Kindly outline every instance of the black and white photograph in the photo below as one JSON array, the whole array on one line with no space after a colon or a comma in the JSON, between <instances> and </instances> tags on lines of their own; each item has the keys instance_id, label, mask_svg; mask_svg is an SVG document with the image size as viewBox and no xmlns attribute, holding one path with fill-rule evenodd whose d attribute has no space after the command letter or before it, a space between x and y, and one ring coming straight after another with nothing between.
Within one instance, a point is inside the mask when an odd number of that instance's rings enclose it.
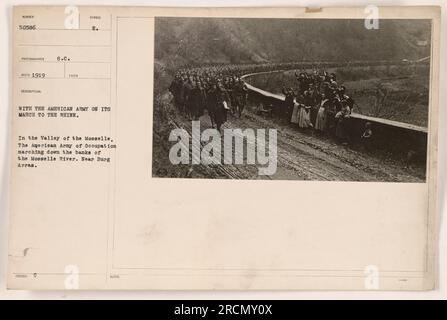
<instances>
[{"instance_id":1,"label":"black and white photograph","mask_svg":"<svg viewBox=\"0 0 447 320\"><path fill-rule=\"evenodd\" d=\"M154 99L152 161L152 177L173 178L298 180L327 181L426 182L431 52L431 21L419 19L317 19L156 17L155 22Z\"/></svg>"},{"instance_id":2,"label":"black and white photograph","mask_svg":"<svg viewBox=\"0 0 447 320\"><path fill-rule=\"evenodd\" d=\"M439 298L447 296L444 220L446 111L442 107L447 95L445 79L446 7L444 3L401 5L387 0L378 4L359 1L322 3L312 7L305 3L229 2L163 3L159 1L134 4L106 1L99 6L76 0L67 5L20 0L4 0L0 7L5 17L0 36L3 40L3 76L4 162L3 201L0 209L4 254L0 256L0 298L55 299L136 298L178 301L161 305L164 318L198 318L260 316L290 314L286 307L272 303L268 300Z\"/></svg>"}]
</instances>

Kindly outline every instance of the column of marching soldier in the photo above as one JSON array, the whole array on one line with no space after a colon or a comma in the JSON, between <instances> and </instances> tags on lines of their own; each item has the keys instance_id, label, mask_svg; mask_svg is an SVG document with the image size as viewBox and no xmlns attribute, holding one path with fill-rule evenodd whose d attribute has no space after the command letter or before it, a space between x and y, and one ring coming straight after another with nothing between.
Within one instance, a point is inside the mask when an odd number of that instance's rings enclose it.
<instances>
[{"instance_id":1,"label":"column of marching soldier","mask_svg":"<svg viewBox=\"0 0 447 320\"><path fill-rule=\"evenodd\" d=\"M211 119L212 126L220 130L223 123L227 122L228 113L234 116L241 117L242 113L247 102L248 90L244 81L235 73L230 73L228 68L200 68L184 70L177 72L169 88L170 91L174 97L174 103L180 111L187 114L191 120L198 120L204 113L205 108Z\"/></svg>"},{"instance_id":2,"label":"column of marching soldier","mask_svg":"<svg viewBox=\"0 0 447 320\"><path fill-rule=\"evenodd\" d=\"M347 123L355 103L353 99L346 94L346 87L337 84L336 74L314 69L312 72L303 71L299 73L295 72L297 83L297 88L283 87L282 92L285 96L285 104L274 114L278 114L289 122L296 125L304 130L314 130L321 133L327 133L336 137L339 142L346 143L349 139L349 130L347 130ZM220 130L223 123L227 121L228 113L240 118L247 102L248 90L240 75L244 70L237 66L214 66L208 67L182 69L177 72L169 88L174 98L174 102L178 109L189 116L191 120L198 120L206 108L211 119L212 126ZM362 138L367 145L372 135L371 124L366 123L365 129ZM275 108L271 104L270 108Z\"/></svg>"}]
</instances>

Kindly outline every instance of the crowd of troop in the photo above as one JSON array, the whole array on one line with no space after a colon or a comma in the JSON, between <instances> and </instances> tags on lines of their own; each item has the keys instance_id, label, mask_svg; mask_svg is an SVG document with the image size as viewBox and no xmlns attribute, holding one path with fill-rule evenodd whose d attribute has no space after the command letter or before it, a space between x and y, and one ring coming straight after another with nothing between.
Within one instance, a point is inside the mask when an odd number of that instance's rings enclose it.
<instances>
[{"instance_id":1,"label":"crowd of troop","mask_svg":"<svg viewBox=\"0 0 447 320\"><path fill-rule=\"evenodd\" d=\"M285 96L285 106L282 113L286 119L304 129L311 128L320 132L326 132L335 135L341 142L346 142L348 137L347 128L347 119L349 118L355 103L353 99L346 94L346 89L343 85L338 85L335 73L314 70L312 73L305 72L295 73L297 84L297 89L283 87L283 93Z\"/></svg>"},{"instance_id":2,"label":"crowd of troop","mask_svg":"<svg viewBox=\"0 0 447 320\"><path fill-rule=\"evenodd\" d=\"M283 87L282 92L286 98L283 105L275 107L280 112L275 112L292 124L296 125L304 130L313 130L335 136L340 142L344 143L349 139L348 128L348 120L355 105L354 99L347 95L345 86L337 84L336 74L314 68L312 72L303 69L301 72L295 72L297 83L295 89L291 87ZM191 120L197 120L203 115L206 108L211 119L212 126L220 130L223 123L227 122L228 114L240 118L247 103L248 91L247 86L240 75L249 71L235 65L221 66L181 69L175 75L169 89L174 98L174 102L178 109L189 116ZM362 138L367 139L373 134L368 122ZM258 109L271 110L274 106L266 106L258 104Z\"/></svg>"},{"instance_id":3,"label":"crowd of troop","mask_svg":"<svg viewBox=\"0 0 447 320\"><path fill-rule=\"evenodd\" d=\"M210 67L206 68L202 68L179 70L176 74L169 88L174 98L174 102L178 109L189 116L191 120L198 120L204 113L205 108L211 119L212 126L220 130L223 123L227 122L228 113L234 116L241 117L242 113L247 102L248 90L245 82L241 79L239 74L229 67Z\"/></svg>"}]
</instances>

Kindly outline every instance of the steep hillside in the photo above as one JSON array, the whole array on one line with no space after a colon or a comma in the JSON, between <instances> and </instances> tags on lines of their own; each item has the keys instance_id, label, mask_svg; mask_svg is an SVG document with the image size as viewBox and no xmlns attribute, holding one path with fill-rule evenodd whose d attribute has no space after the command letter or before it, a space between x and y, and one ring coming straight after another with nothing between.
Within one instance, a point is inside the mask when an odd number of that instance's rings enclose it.
<instances>
[{"instance_id":1,"label":"steep hillside","mask_svg":"<svg viewBox=\"0 0 447 320\"><path fill-rule=\"evenodd\" d=\"M346 60L416 59L428 56L430 52L430 22L425 20L380 20L380 28L376 30L369 30L364 27L364 20L265 19L199 18L156 18L155 29L155 59L168 70L191 64L226 63L279 62L306 60L310 61L327 60L348 61Z\"/></svg>"}]
</instances>

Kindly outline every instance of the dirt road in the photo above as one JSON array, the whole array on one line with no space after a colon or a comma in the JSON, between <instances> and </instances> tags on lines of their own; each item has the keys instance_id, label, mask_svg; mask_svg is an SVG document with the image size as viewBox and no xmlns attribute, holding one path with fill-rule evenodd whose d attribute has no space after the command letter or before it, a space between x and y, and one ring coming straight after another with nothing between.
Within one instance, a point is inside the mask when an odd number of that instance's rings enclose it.
<instances>
[{"instance_id":1,"label":"dirt road","mask_svg":"<svg viewBox=\"0 0 447 320\"><path fill-rule=\"evenodd\" d=\"M314 134L312 131L304 132L294 126L277 119L265 118L255 114L250 106L245 110L241 119L230 116L222 128L277 129L277 153L278 167L276 173L271 176L259 176L257 167L253 165L181 165L173 166L167 157L171 143L166 144L170 128L181 127L191 133L192 124L186 115L180 114L171 103L172 96L167 92L161 98L162 108L160 121L165 121L168 127L161 127L154 122L154 153L153 176L207 178L254 179L308 180L327 181L387 181L422 182L425 178L424 169L386 156L367 153L359 148L338 144L328 137ZM206 113L200 119L202 131L211 127L210 117Z\"/></svg>"}]
</instances>

